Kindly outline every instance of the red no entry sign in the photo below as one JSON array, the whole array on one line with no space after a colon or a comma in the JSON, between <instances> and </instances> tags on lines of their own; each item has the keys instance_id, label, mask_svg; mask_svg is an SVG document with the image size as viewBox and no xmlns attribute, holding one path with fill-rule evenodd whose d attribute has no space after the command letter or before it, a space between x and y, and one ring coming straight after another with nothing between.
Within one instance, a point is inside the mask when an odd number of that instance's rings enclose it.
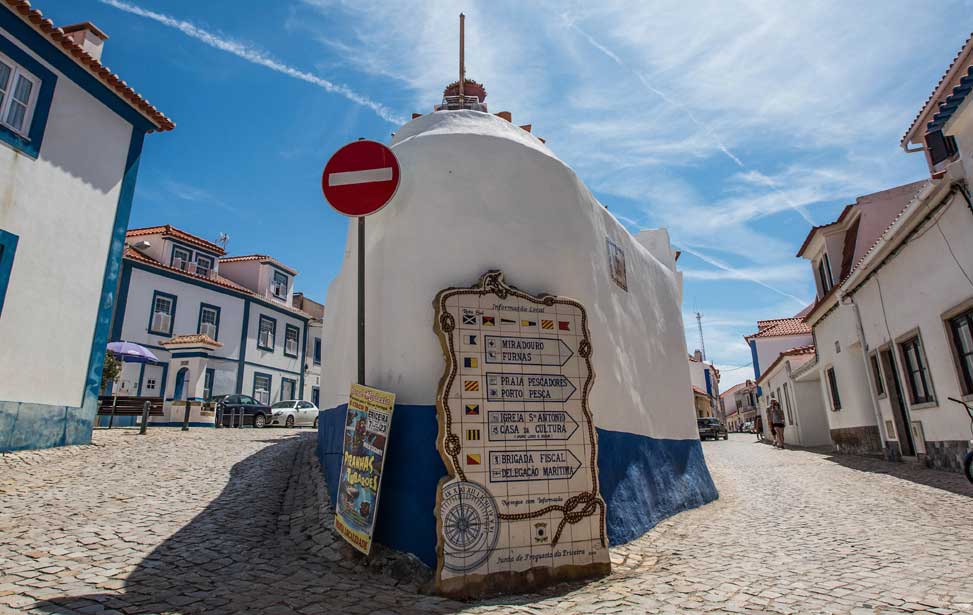
<instances>
[{"instance_id":1,"label":"red no entry sign","mask_svg":"<svg viewBox=\"0 0 973 615\"><path fill-rule=\"evenodd\" d=\"M383 144L374 141L360 140L346 145L337 151L326 164L322 177L322 188L325 198L334 209L347 216L366 216L376 212L386 205L394 195L399 183L399 166L393 152Z\"/></svg>"}]
</instances>

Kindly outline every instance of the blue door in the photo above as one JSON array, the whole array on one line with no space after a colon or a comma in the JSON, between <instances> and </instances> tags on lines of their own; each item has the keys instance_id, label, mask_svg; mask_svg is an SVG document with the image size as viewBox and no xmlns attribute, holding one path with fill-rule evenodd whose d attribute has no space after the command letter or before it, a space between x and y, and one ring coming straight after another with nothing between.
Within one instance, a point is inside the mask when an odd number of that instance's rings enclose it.
<instances>
[{"instance_id":1,"label":"blue door","mask_svg":"<svg viewBox=\"0 0 973 615\"><path fill-rule=\"evenodd\" d=\"M188 368L184 368L180 369L176 377L175 387L173 399L176 400L185 400L184 392L186 380L188 377Z\"/></svg>"}]
</instances>

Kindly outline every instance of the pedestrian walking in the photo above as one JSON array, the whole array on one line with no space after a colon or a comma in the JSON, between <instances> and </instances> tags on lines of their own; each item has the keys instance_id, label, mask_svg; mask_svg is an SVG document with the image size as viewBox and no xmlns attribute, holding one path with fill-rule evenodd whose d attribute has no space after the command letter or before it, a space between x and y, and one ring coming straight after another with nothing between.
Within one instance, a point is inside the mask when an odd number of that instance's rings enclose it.
<instances>
[{"instance_id":1,"label":"pedestrian walking","mask_svg":"<svg viewBox=\"0 0 973 615\"><path fill-rule=\"evenodd\" d=\"M753 424L753 430L757 437L757 442L761 442L763 439L763 435L762 416L758 414L754 419Z\"/></svg>"},{"instance_id":2,"label":"pedestrian walking","mask_svg":"<svg viewBox=\"0 0 973 615\"><path fill-rule=\"evenodd\" d=\"M774 443L775 447L782 449L784 448L784 415L778 400L774 399L771 403L769 412Z\"/></svg>"}]
</instances>

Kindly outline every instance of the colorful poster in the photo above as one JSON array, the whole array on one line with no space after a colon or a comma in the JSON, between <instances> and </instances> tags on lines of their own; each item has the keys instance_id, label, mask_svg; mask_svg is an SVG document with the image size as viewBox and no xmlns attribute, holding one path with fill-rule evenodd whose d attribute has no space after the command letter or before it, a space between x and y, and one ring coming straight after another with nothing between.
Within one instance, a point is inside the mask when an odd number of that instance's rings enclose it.
<instances>
[{"instance_id":1,"label":"colorful poster","mask_svg":"<svg viewBox=\"0 0 973 615\"><path fill-rule=\"evenodd\" d=\"M364 386L352 384L345 422L343 454L337 497L335 520L335 528L351 545L366 555L370 552L374 530L382 475L395 398L395 394Z\"/></svg>"},{"instance_id":2,"label":"colorful poster","mask_svg":"<svg viewBox=\"0 0 973 615\"><path fill-rule=\"evenodd\" d=\"M446 369L436 401L440 432L438 446L449 476L440 482L436 512L438 520L438 564L436 582L440 593L461 598L471 598L496 592L528 591L544 583L608 574L610 565L605 529L605 504L599 493L597 469L597 437L588 400L594 377L591 364L592 347L584 307L575 300L552 295L534 296L506 285L500 272L488 272L474 287L445 289L436 296L435 328L446 356Z\"/></svg>"}]
</instances>

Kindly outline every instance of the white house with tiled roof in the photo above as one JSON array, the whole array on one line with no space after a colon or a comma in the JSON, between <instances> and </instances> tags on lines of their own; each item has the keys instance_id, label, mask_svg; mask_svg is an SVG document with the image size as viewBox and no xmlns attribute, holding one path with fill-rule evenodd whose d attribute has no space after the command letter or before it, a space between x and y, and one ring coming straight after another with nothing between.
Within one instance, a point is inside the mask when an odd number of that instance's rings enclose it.
<instances>
[{"instance_id":1,"label":"white house with tiled roof","mask_svg":"<svg viewBox=\"0 0 973 615\"><path fill-rule=\"evenodd\" d=\"M829 425L820 392L819 383L815 377L798 378L802 368L807 364L814 361L815 349L813 344L783 350L774 361L765 368L757 382L763 393L760 399L760 408L763 416L767 418L770 401L775 399L779 402L785 417L784 439L786 444L802 446L819 446L831 444Z\"/></svg>"},{"instance_id":2,"label":"white house with tiled roof","mask_svg":"<svg viewBox=\"0 0 973 615\"><path fill-rule=\"evenodd\" d=\"M171 130L174 124L101 63L107 35L88 21L59 29L24 0L0 0L0 241L0 451L89 443L97 409L99 386L121 260L144 137L149 132Z\"/></svg>"},{"instance_id":3,"label":"white house with tiled roof","mask_svg":"<svg viewBox=\"0 0 973 615\"><path fill-rule=\"evenodd\" d=\"M127 235L118 306L112 328L111 339L134 342L151 349L161 359L158 365L125 365L117 393L124 395L164 398L167 404L184 400L201 401L214 395L244 393L266 403L304 397L308 325L313 316L292 305L297 271L267 256L227 257L222 247L169 225L129 230Z\"/></svg>"}]
</instances>

